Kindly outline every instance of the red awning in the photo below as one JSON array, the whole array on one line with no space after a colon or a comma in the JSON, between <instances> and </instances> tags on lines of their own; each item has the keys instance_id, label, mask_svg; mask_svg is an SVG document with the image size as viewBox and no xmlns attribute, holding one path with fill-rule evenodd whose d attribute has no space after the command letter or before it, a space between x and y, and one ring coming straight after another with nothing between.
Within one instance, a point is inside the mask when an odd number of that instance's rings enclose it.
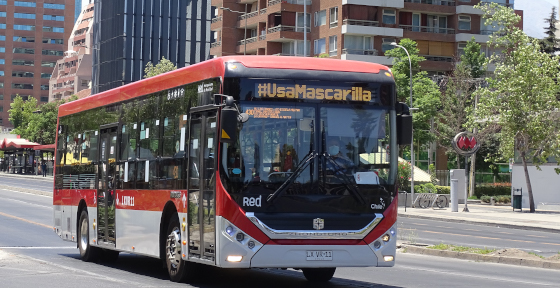
<instances>
[{"instance_id":1,"label":"red awning","mask_svg":"<svg viewBox=\"0 0 560 288\"><path fill-rule=\"evenodd\" d=\"M33 147L34 150L52 151L56 150L55 149L55 144L50 144L48 145L38 145Z\"/></svg>"},{"instance_id":2,"label":"red awning","mask_svg":"<svg viewBox=\"0 0 560 288\"><path fill-rule=\"evenodd\" d=\"M39 145L38 143L31 142L27 140L23 139L11 139L5 138L0 147L0 150L7 151L17 150L21 149L32 148Z\"/></svg>"}]
</instances>

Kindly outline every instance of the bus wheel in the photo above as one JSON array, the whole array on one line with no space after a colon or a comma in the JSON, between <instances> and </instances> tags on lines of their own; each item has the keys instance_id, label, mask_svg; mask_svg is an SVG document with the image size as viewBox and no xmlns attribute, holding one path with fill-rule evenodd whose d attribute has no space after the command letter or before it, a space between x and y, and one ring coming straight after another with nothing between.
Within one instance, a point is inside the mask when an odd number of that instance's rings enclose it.
<instances>
[{"instance_id":1,"label":"bus wheel","mask_svg":"<svg viewBox=\"0 0 560 288\"><path fill-rule=\"evenodd\" d=\"M181 235L180 224L177 216L173 216L170 221L167 229L166 252L165 256L166 258L166 264L167 268L171 281L178 282L183 282L186 280L187 272L187 264L182 258L181 239Z\"/></svg>"},{"instance_id":2,"label":"bus wheel","mask_svg":"<svg viewBox=\"0 0 560 288\"><path fill-rule=\"evenodd\" d=\"M303 273L305 277L308 281L315 282L326 282L332 279L333 276L335 272L336 268L302 268Z\"/></svg>"},{"instance_id":3,"label":"bus wheel","mask_svg":"<svg viewBox=\"0 0 560 288\"><path fill-rule=\"evenodd\" d=\"M90 245L89 232L89 220L87 211L83 210L80 217L79 223L78 243L80 254L82 260L88 262L93 262L97 260L100 252L98 247L93 247Z\"/></svg>"}]
</instances>

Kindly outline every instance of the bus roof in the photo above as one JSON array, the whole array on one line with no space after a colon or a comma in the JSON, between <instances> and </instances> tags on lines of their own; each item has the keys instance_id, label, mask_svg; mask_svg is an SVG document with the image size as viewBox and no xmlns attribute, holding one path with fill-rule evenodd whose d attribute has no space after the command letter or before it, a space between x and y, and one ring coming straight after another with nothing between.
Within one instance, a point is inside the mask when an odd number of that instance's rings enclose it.
<instances>
[{"instance_id":1,"label":"bus roof","mask_svg":"<svg viewBox=\"0 0 560 288\"><path fill-rule=\"evenodd\" d=\"M126 100L168 89L189 83L201 81L207 79L219 77L223 77L225 69L225 63L230 62L237 62L249 68L286 69L328 71L368 73L378 73L382 70L389 70L388 67L378 64L365 62L322 58L279 56L252 56L230 56L214 58L209 60L135 82L74 101L61 105L59 112L60 117L103 106L121 102Z\"/></svg>"}]
</instances>

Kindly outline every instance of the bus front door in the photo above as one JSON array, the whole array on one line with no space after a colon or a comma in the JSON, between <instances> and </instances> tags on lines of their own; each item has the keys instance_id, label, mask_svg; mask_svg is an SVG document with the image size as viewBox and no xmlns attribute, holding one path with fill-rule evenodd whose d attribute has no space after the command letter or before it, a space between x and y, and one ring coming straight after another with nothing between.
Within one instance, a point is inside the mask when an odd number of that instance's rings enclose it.
<instances>
[{"instance_id":1,"label":"bus front door","mask_svg":"<svg viewBox=\"0 0 560 288\"><path fill-rule=\"evenodd\" d=\"M209 111L205 112L191 113L189 152L189 182L188 186L189 196L188 214L189 232L188 238L189 244L189 257L193 258L206 260L214 262L215 254L215 182L217 149L216 124L216 111Z\"/></svg>"},{"instance_id":2,"label":"bus front door","mask_svg":"<svg viewBox=\"0 0 560 288\"><path fill-rule=\"evenodd\" d=\"M117 126L113 127L100 129L98 172L99 178L97 194L97 241L100 246L115 247L115 241L116 237L115 228L115 185L115 175L117 143Z\"/></svg>"}]
</instances>

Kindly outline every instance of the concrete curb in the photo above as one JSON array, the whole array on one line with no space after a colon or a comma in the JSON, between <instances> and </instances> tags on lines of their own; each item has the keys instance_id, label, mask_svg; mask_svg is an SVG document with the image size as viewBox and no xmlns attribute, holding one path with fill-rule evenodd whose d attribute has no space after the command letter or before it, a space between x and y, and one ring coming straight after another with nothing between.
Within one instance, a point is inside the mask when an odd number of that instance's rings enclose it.
<instances>
[{"instance_id":1,"label":"concrete curb","mask_svg":"<svg viewBox=\"0 0 560 288\"><path fill-rule=\"evenodd\" d=\"M488 226L492 227L496 227L516 229L534 231L549 232L556 233L560 232L560 228L557 229L553 228L540 227L520 225L516 224L505 223L491 222L487 222L471 220L463 219L452 219L448 218L434 217L422 215L415 215L400 213L398 213L398 217L415 218L420 219L433 220L437 221L458 223L471 224Z\"/></svg>"},{"instance_id":2,"label":"concrete curb","mask_svg":"<svg viewBox=\"0 0 560 288\"><path fill-rule=\"evenodd\" d=\"M0 185L0 189L2 189L20 192L32 194L36 195L40 195L52 197L53 196L53 192L49 192L37 190L22 188L11 186L4 185Z\"/></svg>"},{"instance_id":3,"label":"concrete curb","mask_svg":"<svg viewBox=\"0 0 560 288\"><path fill-rule=\"evenodd\" d=\"M14 178L27 179L31 179L41 181L46 181L50 182L54 181L54 177L53 176L49 176L45 177L33 175L22 175L16 174L0 173L0 176Z\"/></svg>"},{"instance_id":4,"label":"concrete curb","mask_svg":"<svg viewBox=\"0 0 560 288\"><path fill-rule=\"evenodd\" d=\"M560 270L560 262L555 262L543 260L538 260L518 258L486 255L462 252L451 251L432 249L410 245L402 244L401 248L407 250L403 253L409 253L433 256L445 257L465 260L474 261L496 263L529 267L542 268Z\"/></svg>"}]
</instances>

